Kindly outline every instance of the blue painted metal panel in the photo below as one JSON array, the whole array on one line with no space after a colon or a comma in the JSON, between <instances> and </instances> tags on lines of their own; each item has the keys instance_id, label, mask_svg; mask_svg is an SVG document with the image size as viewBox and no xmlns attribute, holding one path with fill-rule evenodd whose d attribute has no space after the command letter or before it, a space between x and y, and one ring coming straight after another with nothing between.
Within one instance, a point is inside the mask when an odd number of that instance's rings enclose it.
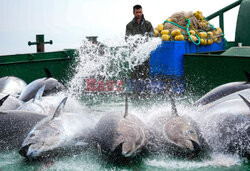
<instances>
[{"instance_id":1,"label":"blue painted metal panel","mask_svg":"<svg viewBox=\"0 0 250 171\"><path fill-rule=\"evenodd\" d=\"M179 93L184 92L184 80L183 57L184 54L193 53L206 52L213 51L224 50L223 40L221 43L214 43L211 45L201 46L197 46L194 44L187 41L163 41L161 45L158 46L155 50L151 52L151 56L149 64L150 64L150 70L151 90L154 91L154 87L158 87L155 91L159 91L159 87L167 87L167 89L173 89L174 92Z\"/></svg>"}]
</instances>

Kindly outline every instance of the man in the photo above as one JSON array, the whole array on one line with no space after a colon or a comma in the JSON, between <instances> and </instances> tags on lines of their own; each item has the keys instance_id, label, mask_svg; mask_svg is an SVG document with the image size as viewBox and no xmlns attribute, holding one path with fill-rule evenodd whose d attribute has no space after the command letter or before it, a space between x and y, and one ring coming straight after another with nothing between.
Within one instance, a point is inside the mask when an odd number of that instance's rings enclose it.
<instances>
[{"instance_id":1,"label":"man","mask_svg":"<svg viewBox=\"0 0 250 171\"><path fill-rule=\"evenodd\" d=\"M143 35L147 35L151 37L153 36L154 32L153 33L153 28L150 22L146 20L145 19L143 14L142 7L141 5L135 5L133 8L133 12L134 16L133 20L127 24L126 29L126 34L125 38L127 41L128 36L133 36L137 34Z\"/></svg>"},{"instance_id":2,"label":"man","mask_svg":"<svg viewBox=\"0 0 250 171\"><path fill-rule=\"evenodd\" d=\"M143 14L142 7L141 5L135 5L133 8L133 12L134 16L133 20L127 24L126 29L126 33L125 38L126 42L129 36L133 36L139 34L139 35L152 37L154 35L153 28L150 22L146 20L145 19ZM135 67L131 73L131 78L132 80L136 80L136 88L135 92L136 90L138 94L141 91L147 92L145 81L149 79L149 59L142 64L143 65L135 66ZM138 88L141 87L141 83L144 88Z\"/></svg>"}]
</instances>

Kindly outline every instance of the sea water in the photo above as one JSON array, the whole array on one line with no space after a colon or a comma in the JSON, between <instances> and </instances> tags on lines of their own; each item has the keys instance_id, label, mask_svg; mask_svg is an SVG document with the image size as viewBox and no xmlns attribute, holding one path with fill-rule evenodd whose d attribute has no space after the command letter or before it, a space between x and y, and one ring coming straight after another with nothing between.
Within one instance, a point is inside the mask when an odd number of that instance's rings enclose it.
<instances>
[{"instance_id":1,"label":"sea water","mask_svg":"<svg viewBox=\"0 0 250 171\"><path fill-rule=\"evenodd\" d=\"M105 83L110 80L115 81L129 78L130 71L137 65L141 64L149 58L150 52L156 48L162 42L158 39L146 40L142 38L131 40L130 44L123 44L119 42L121 45L112 49L104 47L100 44L94 44L84 39L82 45L79 49L79 55L74 75L68 83L68 90L55 95L54 101L60 101L63 97L68 96L70 103L65 107L67 111L79 112L89 114L96 122L101 117L108 113L115 112L119 115L123 115L125 110L125 98L126 86L121 87L124 89L117 91L115 89L112 91L87 91L86 79L93 79ZM125 164L113 164L103 159L101 155L87 150L76 154L69 154L56 158L40 161L28 161L18 154L18 149L0 151L0 170L79 170L169 170L201 170L205 171L216 170L250 170L250 164L248 160L237 155L214 151L207 157L203 159L193 160L184 159L172 157L167 154L160 154L148 155ZM157 95L153 94L145 97L133 98L129 95L129 101L128 108L129 112L137 116L148 125L154 118L163 113L171 113L171 105L167 95ZM199 113L192 109L190 103L198 97L188 93L186 95L182 95L175 98L176 102L177 110L180 115L187 115L193 118L196 122L201 123L202 118ZM207 122L216 122L216 120L211 120Z\"/></svg>"}]
</instances>

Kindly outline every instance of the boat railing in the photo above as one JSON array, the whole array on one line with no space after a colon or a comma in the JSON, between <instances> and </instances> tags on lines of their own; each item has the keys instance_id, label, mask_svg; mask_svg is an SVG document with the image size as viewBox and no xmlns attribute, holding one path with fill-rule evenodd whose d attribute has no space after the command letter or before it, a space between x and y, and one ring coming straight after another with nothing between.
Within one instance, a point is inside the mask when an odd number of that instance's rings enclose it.
<instances>
[{"instance_id":1,"label":"boat railing","mask_svg":"<svg viewBox=\"0 0 250 171\"><path fill-rule=\"evenodd\" d=\"M219 25L223 32L224 32L224 13L236 7L241 4L242 0L239 0L223 8L208 16L206 18L208 21L218 16L219 16Z\"/></svg>"}]
</instances>

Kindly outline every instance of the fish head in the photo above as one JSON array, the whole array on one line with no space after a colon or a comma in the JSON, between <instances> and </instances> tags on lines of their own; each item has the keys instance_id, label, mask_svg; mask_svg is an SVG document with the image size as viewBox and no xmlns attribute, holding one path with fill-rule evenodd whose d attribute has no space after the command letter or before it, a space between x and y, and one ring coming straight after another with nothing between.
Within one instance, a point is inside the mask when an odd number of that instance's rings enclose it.
<instances>
[{"instance_id":1,"label":"fish head","mask_svg":"<svg viewBox=\"0 0 250 171\"><path fill-rule=\"evenodd\" d=\"M117 128L117 132L115 137L114 135L113 152L114 150L114 149L121 148L120 150L123 157L132 157L136 155L142 148L146 143L145 132L144 134L143 128L130 120L126 119L122 119L124 120L121 120Z\"/></svg>"},{"instance_id":2,"label":"fish head","mask_svg":"<svg viewBox=\"0 0 250 171\"><path fill-rule=\"evenodd\" d=\"M198 134L197 130L190 120L183 117L174 117L167 121L165 125L164 124L163 132L164 138L165 138L172 143L185 150L196 151L194 150L200 149L199 135Z\"/></svg>"},{"instance_id":3,"label":"fish head","mask_svg":"<svg viewBox=\"0 0 250 171\"><path fill-rule=\"evenodd\" d=\"M44 82L43 82L46 86L45 90L43 94L46 95L54 93L61 91L65 89L65 86L57 80L54 78L48 78L44 79Z\"/></svg>"},{"instance_id":4,"label":"fish head","mask_svg":"<svg viewBox=\"0 0 250 171\"><path fill-rule=\"evenodd\" d=\"M19 149L19 154L20 154L25 157L30 158L34 158L43 156L45 154L51 150L57 147L58 145L62 140L63 133L60 127L61 126L54 122L53 123L54 119L53 121L46 122L34 128L28 135L23 142L20 151Z\"/></svg>"}]
</instances>

